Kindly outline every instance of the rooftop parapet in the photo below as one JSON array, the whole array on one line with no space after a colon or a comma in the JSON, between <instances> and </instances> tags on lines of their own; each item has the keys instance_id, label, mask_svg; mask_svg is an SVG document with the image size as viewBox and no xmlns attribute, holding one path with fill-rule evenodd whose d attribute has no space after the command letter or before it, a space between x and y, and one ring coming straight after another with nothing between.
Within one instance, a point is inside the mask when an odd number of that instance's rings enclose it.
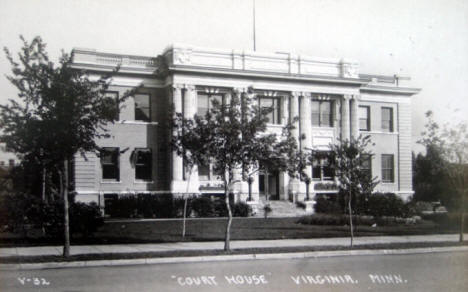
<instances>
[{"instance_id":1,"label":"rooftop parapet","mask_svg":"<svg viewBox=\"0 0 468 292\"><path fill-rule=\"evenodd\" d=\"M293 76L319 76L339 78L359 78L359 65L356 61L344 59L335 59L317 58L289 53L263 53L250 51L232 50L224 50L195 47L183 45L172 45L164 50L163 55L169 68L183 66L204 69L216 69L242 71L285 74ZM76 48L72 50L73 63L77 67L103 68L120 66L122 71L130 70L143 71L153 71L158 70L160 63L156 57L117 54L98 52L94 49Z\"/></svg>"},{"instance_id":2,"label":"rooftop parapet","mask_svg":"<svg viewBox=\"0 0 468 292\"><path fill-rule=\"evenodd\" d=\"M229 70L235 70L276 73L295 75L301 75L322 76L340 78L359 78L359 65L356 61L344 59L337 59L315 58L308 56L289 53L264 53L251 51L233 50L225 50L195 47L185 45L175 44L165 49L163 54L166 58L170 66L189 66L205 68L213 68Z\"/></svg>"},{"instance_id":3,"label":"rooftop parapet","mask_svg":"<svg viewBox=\"0 0 468 292\"><path fill-rule=\"evenodd\" d=\"M72 59L74 65L86 65L97 68L102 67L112 67L121 66L122 69L149 70L153 71L158 68L158 63L156 57L139 56L133 55L128 55L108 53L98 52L94 49L74 48L72 51Z\"/></svg>"}]
</instances>

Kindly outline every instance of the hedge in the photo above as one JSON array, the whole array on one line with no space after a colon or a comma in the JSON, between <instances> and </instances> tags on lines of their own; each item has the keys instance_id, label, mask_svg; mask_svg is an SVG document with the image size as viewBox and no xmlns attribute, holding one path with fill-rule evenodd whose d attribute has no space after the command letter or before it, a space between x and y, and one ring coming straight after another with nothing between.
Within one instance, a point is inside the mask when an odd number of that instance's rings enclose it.
<instances>
[{"instance_id":1,"label":"hedge","mask_svg":"<svg viewBox=\"0 0 468 292\"><path fill-rule=\"evenodd\" d=\"M58 238L63 237L63 202L59 199L48 204L44 204L41 199L31 195L20 193L0 197L0 226L4 229L13 232L23 232L25 237L27 234L26 230L32 226L43 227L47 237ZM84 237L91 236L104 222L99 207L95 204L86 204L74 201L73 195L70 195L69 215L70 231L71 235L76 234L80 234Z\"/></svg>"},{"instance_id":2,"label":"hedge","mask_svg":"<svg viewBox=\"0 0 468 292\"><path fill-rule=\"evenodd\" d=\"M105 206L105 214L112 218L173 218L182 217L184 208L185 199L173 197L171 194L158 195L146 194L139 194L137 195L128 195L124 196L108 195ZM211 198L208 196L200 196L187 198L187 205L186 216L189 217L193 216L198 217L226 217L228 212L223 198ZM233 216L246 217L251 214L251 210L250 206L242 202L231 204Z\"/></svg>"},{"instance_id":3,"label":"hedge","mask_svg":"<svg viewBox=\"0 0 468 292\"><path fill-rule=\"evenodd\" d=\"M367 215L377 217L387 216L394 217L407 217L413 215L413 208L410 208L410 204L406 204L400 197L393 193L375 193L371 194L362 194L353 198L352 204L353 214L362 215ZM336 197L323 195L317 197L315 208L316 213L339 214L348 213L343 191L340 191Z\"/></svg>"}]
</instances>

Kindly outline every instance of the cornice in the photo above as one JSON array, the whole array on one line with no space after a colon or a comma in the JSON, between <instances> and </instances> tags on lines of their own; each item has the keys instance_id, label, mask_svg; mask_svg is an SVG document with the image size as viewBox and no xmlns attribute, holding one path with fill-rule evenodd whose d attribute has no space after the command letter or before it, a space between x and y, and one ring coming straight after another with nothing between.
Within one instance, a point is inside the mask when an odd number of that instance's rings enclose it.
<instances>
[{"instance_id":1,"label":"cornice","mask_svg":"<svg viewBox=\"0 0 468 292\"><path fill-rule=\"evenodd\" d=\"M88 71L93 72L111 72L115 70L117 66L97 64L81 63L73 63L70 67L75 69ZM158 73L155 68L146 68L120 67L118 74L131 74L144 75L153 76L157 77Z\"/></svg>"},{"instance_id":2,"label":"cornice","mask_svg":"<svg viewBox=\"0 0 468 292\"><path fill-rule=\"evenodd\" d=\"M413 95L418 93L422 90L419 88L397 87L381 86L368 84L366 85L361 87L360 90L363 91L373 92L390 93L395 93L409 95Z\"/></svg>"},{"instance_id":3,"label":"cornice","mask_svg":"<svg viewBox=\"0 0 468 292\"><path fill-rule=\"evenodd\" d=\"M215 74L229 76L244 77L264 79L272 79L294 81L301 81L322 82L338 84L355 85L357 86L367 84L369 81L358 78L344 78L329 76L305 75L301 74L279 73L260 71L247 70L227 69L212 68L204 67L202 68L194 66L184 65L174 65L169 67L169 72L178 73L187 73L210 74Z\"/></svg>"}]
</instances>

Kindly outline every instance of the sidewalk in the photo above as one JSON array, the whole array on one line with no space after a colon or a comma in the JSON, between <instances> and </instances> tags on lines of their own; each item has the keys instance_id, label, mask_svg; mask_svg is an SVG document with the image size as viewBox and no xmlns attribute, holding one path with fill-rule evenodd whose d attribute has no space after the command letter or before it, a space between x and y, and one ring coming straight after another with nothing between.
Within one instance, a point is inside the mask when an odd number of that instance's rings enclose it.
<instances>
[{"instance_id":1,"label":"sidewalk","mask_svg":"<svg viewBox=\"0 0 468 292\"><path fill-rule=\"evenodd\" d=\"M212 242L186 242L168 243L146 244L94 245L71 246L71 255L92 254L117 253L163 252L174 251L199 250L221 250L224 246L224 242L218 241ZM317 246L349 246L350 242L349 237L341 238L298 239L268 240L235 240L231 241L231 249L262 248L299 247L304 246L312 247ZM362 245L377 244L400 243L431 242L457 242L459 238L459 234L442 234L438 235L389 236L356 237L354 240L354 246ZM0 248L0 257L19 256L31 256L58 255L62 255L62 246L42 246L40 247L22 247ZM468 234L465 234L465 238L468 239Z\"/></svg>"}]
</instances>

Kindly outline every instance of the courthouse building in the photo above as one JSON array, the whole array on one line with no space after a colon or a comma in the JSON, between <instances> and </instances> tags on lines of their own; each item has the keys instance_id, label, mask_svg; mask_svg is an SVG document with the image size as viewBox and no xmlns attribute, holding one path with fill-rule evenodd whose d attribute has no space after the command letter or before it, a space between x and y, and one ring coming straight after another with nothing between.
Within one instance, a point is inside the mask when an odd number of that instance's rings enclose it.
<instances>
[{"instance_id":1,"label":"courthouse building","mask_svg":"<svg viewBox=\"0 0 468 292\"><path fill-rule=\"evenodd\" d=\"M90 153L84 157L76 155L74 163L75 186L78 200L95 201L103 206L105 198L131 194L223 194L222 182L209 165L199 165L192 174L189 187L182 159L171 150L169 143L171 132L168 122L172 106L187 117L205 113L210 108L212 99L227 100L234 94L242 98L254 98L259 106L274 108L269 115L268 131L280 133L283 126L294 117L299 117L294 133L296 137L305 136L301 147L327 152L331 143L363 134L371 136L373 157L364 164L379 181L375 191L393 192L407 199L412 193L411 124L411 97L420 90L401 86L402 77L361 74L358 63L350 60L318 58L287 53L266 53L201 48L181 45L173 45L164 50L160 56L139 56L105 53L87 49L73 49L73 67L86 70L93 75L102 76L120 65L120 70L113 79L108 94L117 97L130 89L140 86L137 92L122 104L118 120L109 126L110 137L97 141L102 148L100 157ZM251 185L251 195L255 201L267 194L270 199L285 200L304 200L305 183L290 179L286 173L272 171L268 176L261 172L256 174ZM332 195L337 193L336 181L325 158L318 158L308 170L312 179L310 190L311 195L326 193ZM248 195L247 181L234 186L235 200L246 200Z\"/></svg>"}]
</instances>

